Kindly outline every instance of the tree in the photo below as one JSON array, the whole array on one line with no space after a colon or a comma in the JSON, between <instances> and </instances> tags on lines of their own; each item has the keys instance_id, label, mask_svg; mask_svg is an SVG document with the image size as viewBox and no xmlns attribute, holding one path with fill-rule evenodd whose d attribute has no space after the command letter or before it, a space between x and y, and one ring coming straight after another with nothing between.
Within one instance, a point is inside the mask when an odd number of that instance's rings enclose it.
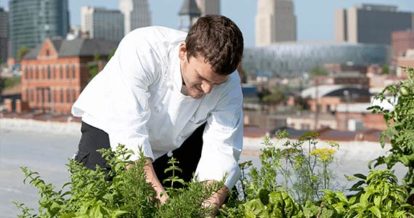
<instances>
[{"instance_id":1,"label":"tree","mask_svg":"<svg viewBox=\"0 0 414 218\"><path fill-rule=\"evenodd\" d=\"M110 52L107 58L107 61L109 61L113 56L115 54L116 48L113 48Z\"/></svg>"},{"instance_id":2,"label":"tree","mask_svg":"<svg viewBox=\"0 0 414 218\"><path fill-rule=\"evenodd\" d=\"M284 92L279 88L281 87L274 87L269 94L263 97L263 102L266 104L272 105L276 105L284 101L285 100L285 96Z\"/></svg>"},{"instance_id":3,"label":"tree","mask_svg":"<svg viewBox=\"0 0 414 218\"><path fill-rule=\"evenodd\" d=\"M310 73L311 77L320 76L326 76L328 75L328 71L324 68L319 66L315 67L310 71Z\"/></svg>"},{"instance_id":4,"label":"tree","mask_svg":"<svg viewBox=\"0 0 414 218\"><path fill-rule=\"evenodd\" d=\"M0 95L1 95L5 87L5 79L4 78L0 76Z\"/></svg>"},{"instance_id":5,"label":"tree","mask_svg":"<svg viewBox=\"0 0 414 218\"><path fill-rule=\"evenodd\" d=\"M390 72L389 66L385 64L382 66L382 74L384 75L388 75Z\"/></svg>"},{"instance_id":6,"label":"tree","mask_svg":"<svg viewBox=\"0 0 414 218\"><path fill-rule=\"evenodd\" d=\"M28 47L22 46L24 47L20 47L20 48L17 52L17 60L19 63L30 50Z\"/></svg>"},{"instance_id":7,"label":"tree","mask_svg":"<svg viewBox=\"0 0 414 218\"><path fill-rule=\"evenodd\" d=\"M99 54L95 54L94 56L94 60L92 62L88 63L88 71L90 76L90 80L96 76L99 72L99 63L101 60L101 58Z\"/></svg>"}]
</instances>

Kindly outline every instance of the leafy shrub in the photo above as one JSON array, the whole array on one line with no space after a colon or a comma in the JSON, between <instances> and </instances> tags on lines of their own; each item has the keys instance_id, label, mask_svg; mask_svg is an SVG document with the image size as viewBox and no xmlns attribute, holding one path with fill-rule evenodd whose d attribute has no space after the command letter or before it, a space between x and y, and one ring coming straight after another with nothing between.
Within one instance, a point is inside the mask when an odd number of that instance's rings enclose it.
<instances>
[{"instance_id":1,"label":"leafy shrub","mask_svg":"<svg viewBox=\"0 0 414 218\"><path fill-rule=\"evenodd\" d=\"M381 144L383 148L388 140L391 144L391 148L388 155L379 157L374 161L374 166L382 165L385 164L389 170L396 164L400 163L407 168L407 172L404 178L407 188L411 193L414 188L414 68L410 68L405 70L408 74L408 79L394 85L387 86L376 98L382 101L387 101L394 105L394 109L391 111L379 106L374 106L369 108L375 113L381 113L383 114L388 126L387 130L382 133L381 138Z\"/></svg>"},{"instance_id":2,"label":"leafy shrub","mask_svg":"<svg viewBox=\"0 0 414 218\"><path fill-rule=\"evenodd\" d=\"M72 159L69 164L69 170L71 174L71 182L66 183L59 191L54 191L52 184L47 184L42 180L37 172L33 172L26 168L21 168L26 176L25 181L28 181L39 190L40 196L38 213L34 214L32 209L27 208L23 203L15 203L21 211L20 217L60 217L64 218L81 217L200 217L207 216L212 209L201 207L204 200L220 187L222 187L223 183L218 183L207 186L200 182L193 181L189 183L184 183L186 188L176 189L169 189L169 195L170 197L166 204L162 205L155 198L155 192L149 183L146 182L144 170L145 160L141 153L141 158L130 168L126 170L127 165L131 163L125 161L131 153L122 146L118 146L117 151L113 152L109 150L103 151L103 156L107 161L111 170L107 171L99 167L95 170L89 170ZM179 168L168 168L171 170L176 170ZM177 179L173 176L170 180Z\"/></svg>"}]
</instances>

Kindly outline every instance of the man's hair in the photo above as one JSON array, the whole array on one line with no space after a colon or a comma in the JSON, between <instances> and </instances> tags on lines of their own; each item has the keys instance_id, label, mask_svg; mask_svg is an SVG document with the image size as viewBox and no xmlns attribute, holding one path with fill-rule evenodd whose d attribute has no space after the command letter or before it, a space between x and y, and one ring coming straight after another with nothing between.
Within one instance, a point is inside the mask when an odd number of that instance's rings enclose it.
<instances>
[{"instance_id":1,"label":"man's hair","mask_svg":"<svg viewBox=\"0 0 414 218\"><path fill-rule=\"evenodd\" d=\"M206 59L204 60L211 65L214 72L221 75L228 75L235 71L241 61L243 53L243 37L241 31L235 23L227 17L219 15L208 15L199 18L189 31L185 41L187 52L187 58L188 60L191 56L196 57L200 56Z\"/></svg>"}]
</instances>

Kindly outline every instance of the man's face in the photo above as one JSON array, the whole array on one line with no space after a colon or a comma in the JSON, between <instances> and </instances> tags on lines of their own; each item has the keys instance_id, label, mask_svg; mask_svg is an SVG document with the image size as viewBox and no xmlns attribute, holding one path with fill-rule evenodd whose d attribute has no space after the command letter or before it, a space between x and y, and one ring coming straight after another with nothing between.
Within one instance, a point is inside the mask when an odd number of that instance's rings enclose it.
<instances>
[{"instance_id":1,"label":"man's face","mask_svg":"<svg viewBox=\"0 0 414 218\"><path fill-rule=\"evenodd\" d=\"M215 86L225 82L229 77L226 75L220 75L213 72L211 65L205 61L204 57L199 56L195 57L191 56L188 60L187 55L185 44L181 44L179 53L181 72L183 83L182 93L197 99L202 97L207 94L211 92L214 87Z\"/></svg>"}]
</instances>

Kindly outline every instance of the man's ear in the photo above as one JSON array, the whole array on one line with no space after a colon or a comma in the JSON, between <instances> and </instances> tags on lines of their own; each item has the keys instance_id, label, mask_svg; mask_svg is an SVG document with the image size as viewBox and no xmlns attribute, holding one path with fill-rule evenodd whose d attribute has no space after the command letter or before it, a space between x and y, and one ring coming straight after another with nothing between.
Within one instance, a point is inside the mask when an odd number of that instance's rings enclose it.
<instances>
[{"instance_id":1,"label":"man's ear","mask_svg":"<svg viewBox=\"0 0 414 218\"><path fill-rule=\"evenodd\" d=\"M179 57L181 61L185 61L187 58L187 52L186 45L184 42L180 44L179 47Z\"/></svg>"}]
</instances>

